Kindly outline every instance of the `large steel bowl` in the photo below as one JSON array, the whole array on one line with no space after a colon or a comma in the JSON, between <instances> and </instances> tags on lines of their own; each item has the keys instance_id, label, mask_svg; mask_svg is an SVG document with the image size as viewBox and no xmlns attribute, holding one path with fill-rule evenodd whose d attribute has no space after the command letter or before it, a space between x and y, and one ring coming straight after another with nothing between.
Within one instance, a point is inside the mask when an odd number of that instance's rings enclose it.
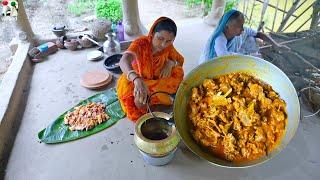
<instances>
[{"instance_id":1,"label":"large steel bowl","mask_svg":"<svg viewBox=\"0 0 320 180\"><path fill-rule=\"evenodd\" d=\"M286 146L293 137L298 127L300 115L300 107L298 97L295 88L287 76L278 68L272 64L262 59L256 57L240 55L232 56L219 57L209 62L203 64L197 67L189 73L181 84L177 92L174 105L174 116L176 127L183 141L189 148L192 151L197 155L213 164L224 167L242 168L256 165L265 162L273 157L286 147ZM275 91L279 93L280 97L286 102L286 108L288 116L288 122L285 134L279 146L271 153L266 156L254 161L239 163L235 163L218 158L196 143L191 134L192 125L188 117L188 103L192 87L198 86L207 78L212 78L219 75L227 74L233 72L247 72L267 83L272 86Z\"/></svg>"}]
</instances>

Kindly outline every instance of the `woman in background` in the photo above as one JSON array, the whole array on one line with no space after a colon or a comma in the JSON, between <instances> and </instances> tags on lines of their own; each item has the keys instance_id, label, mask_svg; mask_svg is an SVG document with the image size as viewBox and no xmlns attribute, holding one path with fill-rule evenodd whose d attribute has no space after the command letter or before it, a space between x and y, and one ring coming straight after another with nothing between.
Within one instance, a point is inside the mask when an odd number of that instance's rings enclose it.
<instances>
[{"instance_id":1,"label":"woman in background","mask_svg":"<svg viewBox=\"0 0 320 180\"><path fill-rule=\"evenodd\" d=\"M207 42L199 61L199 64L210 60L215 57L220 56L236 54L258 55L258 51L259 49L254 38L258 38L271 44L275 48L282 50L291 50L287 46L281 45L276 42L269 36L261 32L258 32L250 28L243 27L244 23L244 15L240 11L234 10L230 10L223 15L219 22L217 27Z\"/></svg>"}]
</instances>

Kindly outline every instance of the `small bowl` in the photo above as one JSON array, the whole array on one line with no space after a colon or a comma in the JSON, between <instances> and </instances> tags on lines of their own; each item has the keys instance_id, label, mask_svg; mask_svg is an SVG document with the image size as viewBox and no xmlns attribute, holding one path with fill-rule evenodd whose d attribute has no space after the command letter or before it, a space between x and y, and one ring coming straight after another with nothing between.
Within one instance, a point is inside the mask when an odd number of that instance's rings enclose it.
<instances>
[{"instance_id":1,"label":"small bowl","mask_svg":"<svg viewBox=\"0 0 320 180\"><path fill-rule=\"evenodd\" d=\"M66 32L66 26L56 26L52 28L52 32L58 37L65 36Z\"/></svg>"},{"instance_id":2,"label":"small bowl","mask_svg":"<svg viewBox=\"0 0 320 180\"><path fill-rule=\"evenodd\" d=\"M120 73L118 74L122 73L121 68L120 70L119 62L122 56L122 54L115 54L113 55L112 55L108 57L104 60L104 66L106 69L115 73Z\"/></svg>"}]
</instances>

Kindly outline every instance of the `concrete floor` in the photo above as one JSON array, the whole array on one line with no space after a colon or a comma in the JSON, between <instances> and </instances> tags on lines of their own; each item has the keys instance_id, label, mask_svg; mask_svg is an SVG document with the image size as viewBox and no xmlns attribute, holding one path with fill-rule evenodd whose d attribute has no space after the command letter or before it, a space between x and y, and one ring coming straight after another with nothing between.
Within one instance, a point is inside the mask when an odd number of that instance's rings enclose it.
<instances>
[{"instance_id":1,"label":"concrete floor","mask_svg":"<svg viewBox=\"0 0 320 180\"><path fill-rule=\"evenodd\" d=\"M173 160L168 166L154 167L145 163L134 144L132 135L134 124L126 119L121 120L109 129L83 139L63 144L49 145L38 142L37 133L55 119L59 115L82 99L89 97L98 92L85 89L79 85L79 79L84 72L94 69L103 69L102 61L89 63L86 59L86 50L71 52L67 50L61 50L46 61L35 65L27 104L23 119L9 161L6 171L5 180L26 180L89 179L97 180L102 179L160 179L241 179L319 179L320 157L319 153L320 145L318 138L320 134L320 121L316 117L302 120L295 136L288 146L278 156L266 163L258 166L246 169L227 169L214 166L199 158L187 149L182 142ZM184 67L186 74L196 66L202 47L212 30L199 19L181 23L175 43L176 47L186 58ZM108 87L113 87L114 83Z\"/></svg>"}]
</instances>

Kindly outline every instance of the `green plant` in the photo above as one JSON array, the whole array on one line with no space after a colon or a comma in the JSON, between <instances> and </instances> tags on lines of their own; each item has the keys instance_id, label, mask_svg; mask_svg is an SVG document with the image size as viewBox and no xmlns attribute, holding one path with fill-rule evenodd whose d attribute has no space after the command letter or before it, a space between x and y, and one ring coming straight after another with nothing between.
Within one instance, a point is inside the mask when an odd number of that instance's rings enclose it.
<instances>
[{"instance_id":1,"label":"green plant","mask_svg":"<svg viewBox=\"0 0 320 180\"><path fill-rule=\"evenodd\" d=\"M203 0L185 0L186 3L188 7L194 7L196 5L200 5L202 1Z\"/></svg>"},{"instance_id":2,"label":"green plant","mask_svg":"<svg viewBox=\"0 0 320 180\"><path fill-rule=\"evenodd\" d=\"M120 0L98 0L96 5L96 9L97 17L101 18L105 18L110 20L113 22L117 22L121 20L122 20L123 16L122 8L122 4Z\"/></svg>"},{"instance_id":3,"label":"green plant","mask_svg":"<svg viewBox=\"0 0 320 180\"><path fill-rule=\"evenodd\" d=\"M225 9L224 12L226 12L230 10L236 6L239 0L227 0L226 3Z\"/></svg>"},{"instance_id":4,"label":"green plant","mask_svg":"<svg viewBox=\"0 0 320 180\"><path fill-rule=\"evenodd\" d=\"M189 9L190 8L203 4L202 3L204 4L204 12L203 12L205 15L208 14L208 13L211 9L212 4L213 0L185 0L186 3ZM237 4L239 0L226 0L225 12L230 10L237 5Z\"/></svg>"},{"instance_id":5,"label":"green plant","mask_svg":"<svg viewBox=\"0 0 320 180\"><path fill-rule=\"evenodd\" d=\"M81 15L84 13L89 12L93 10L95 6L95 0L75 0L69 4L68 5L68 11L76 16L80 16Z\"/></svg>"}]
</instances>

